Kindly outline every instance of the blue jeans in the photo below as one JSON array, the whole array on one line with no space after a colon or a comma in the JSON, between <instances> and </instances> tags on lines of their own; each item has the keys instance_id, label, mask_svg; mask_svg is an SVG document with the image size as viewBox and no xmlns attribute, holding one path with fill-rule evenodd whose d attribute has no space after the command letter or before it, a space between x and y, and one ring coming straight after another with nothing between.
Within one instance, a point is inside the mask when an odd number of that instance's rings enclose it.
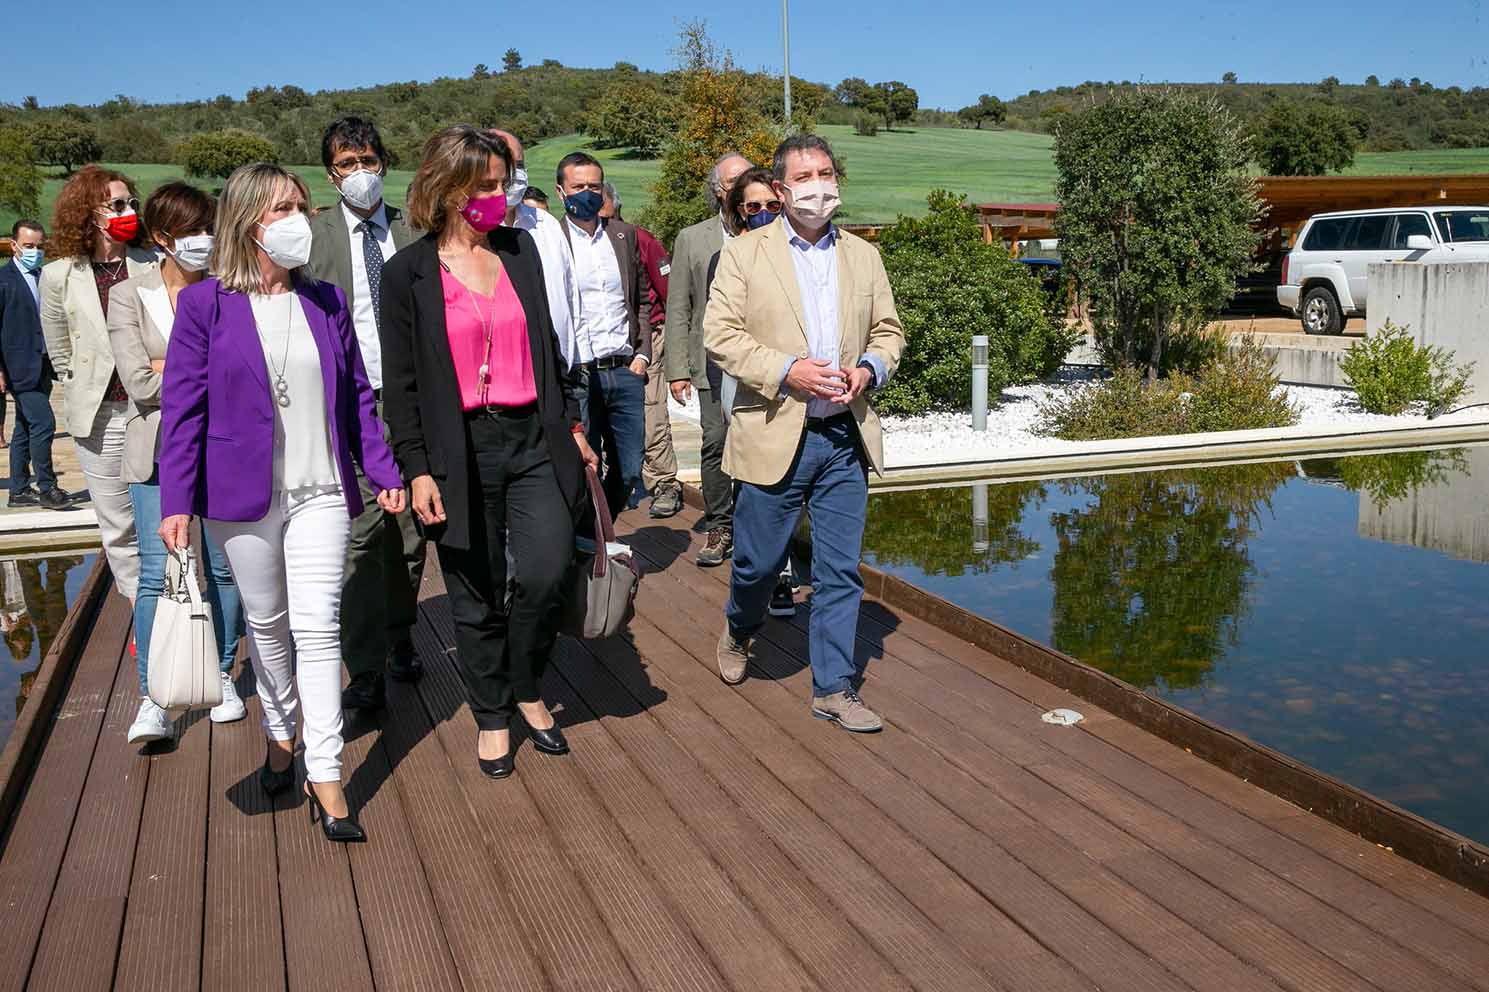
<instances>
[{"instance_id":1,"label":"blue jeans","mask_svg":"<svg viewBox=\"0 0 1489 992\"><path fill-rule=\"evenodd\" d=\"M134 607L135 638L137 651L137 670L141 694L146 695L150 639L159 599L162 593L168 552L158 533L162 521L159 483L153 479L149 484L130 483L129 491L139 543L140 575ZM221 671L227 672L231 670L245 625L238 588L224 552L211 538L203 523L203 542L205 546L206 598L212 609L214 629L221 656Z\"/></svg>"},{"instance_id":2,"label":"blue jeans","mask_svg":"<svg viewBox=\"0 0 1489 992\"><path fill-rule=\"evenodd\" d=\"M50 405L51 381L44 378L34 390L14 393L16 408L16 422L12 430L10 446L10 493L15 496L30 485L34 477L38 490L45 492L56 487L57 481L52 462L52 445L56 427L55 418Z\"/></svg>"},{"instance_id":3,"label":"blue jeans","mask_svg":"<svg viewBox=\"0 0 1489 992\"><path fill-rule=\"evenodd\" d=\"M604 493L613 518L625 510L640 480L645 451L645 377L635 375L626 368L597 370L592 367L588 373L588 390L581 405L581 412L590 446L605 458Z\"/></svg>"},{"instance_id":4,"label":"blue jeans","mask_svg":"<svg viewBox=\"0 0 1489 992\"><path fill-rule=\"evenodd\" d=\"M808 425L797 455L784 479L768 487L741 481L735 498L733 566L726 619L735 636L750 636L764 624L771 595L786 560L790 540L804 507L809 512L812 541L811 579L813 586L809 644L814 696L825 696L850 688L858 672L853 656L863 584L858 568L867 506L867 463L860 447L857 427L850 413Z\"/></svg>"}]
</instances>

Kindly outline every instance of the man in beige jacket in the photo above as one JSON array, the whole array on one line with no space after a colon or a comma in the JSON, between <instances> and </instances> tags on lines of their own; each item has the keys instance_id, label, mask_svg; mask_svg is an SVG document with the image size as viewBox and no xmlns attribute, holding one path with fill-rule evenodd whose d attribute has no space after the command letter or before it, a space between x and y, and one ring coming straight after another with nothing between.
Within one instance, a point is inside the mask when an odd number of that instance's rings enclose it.
<instances>
[{"instance_id":1,"label":"man in beige jacket","mask_svg":"<svg viewBox=\"0 0 1489 992\"><path fill-rule=\"evenodd\" d=\"M734 685L745 678L752 636L764 622L769 601L803 507L809 512L813 544L810 660L813 677L812 714L856 732L878 731L883 724L855 693L854 644L863 585L858 569L867 503L867 469L883 472L879 421L866 396L886 383L899 359L905 341L883 264L873 246L833 226L841 171L826 141L814 135L797 135L783 142L774 155L775 188L785 207L780 221L730 241L722 252L704 322L704 338L709 357L738 382L724 454L723 470L739 483L734 512L734 550L731 592L716 656L723 681Z\"/></svg>"}]
</instances>

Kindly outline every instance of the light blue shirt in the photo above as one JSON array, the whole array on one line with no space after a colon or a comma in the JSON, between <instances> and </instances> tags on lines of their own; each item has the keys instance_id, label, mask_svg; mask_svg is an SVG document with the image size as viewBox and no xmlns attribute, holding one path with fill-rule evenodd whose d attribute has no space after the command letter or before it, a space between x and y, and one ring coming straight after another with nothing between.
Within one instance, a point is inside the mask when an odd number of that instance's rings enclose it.
<instances>
[{"instance_id":1,"label":"light blue shirt","mask_svg":"<svg viewBox=\"0 0 1489 992\"><path fill-rule=\"evenodd\" d=\"M39 290L39 271L35 272L28 271L21 263L18 255L12 262L20 272L23 281L31 291L39 311L40 307Z\"/></svg>"},{"instance_id":2,"label":"light blue shirt","mask_svg":"<svg viewBox=\"0 0 1489 992\"><path fill-rule=\"evenodd\" d=\"M839 280L836 244L840 234L835 225L830 225L826 234L813 244L798 234L784 214L780 221L786 227L802 305L809 355L812 359L827 360L829 368L837 368L840 360L840 335L838 310ZM807 416L813 418L836 416L846 411L848 407L813 397L808 403ZM884 380L884 368L877 356L865 353L860 359L873 368L871 386L876 386ZM796 358L787 361L782 373L783 382Z\"/></svg>"}]
</instances>

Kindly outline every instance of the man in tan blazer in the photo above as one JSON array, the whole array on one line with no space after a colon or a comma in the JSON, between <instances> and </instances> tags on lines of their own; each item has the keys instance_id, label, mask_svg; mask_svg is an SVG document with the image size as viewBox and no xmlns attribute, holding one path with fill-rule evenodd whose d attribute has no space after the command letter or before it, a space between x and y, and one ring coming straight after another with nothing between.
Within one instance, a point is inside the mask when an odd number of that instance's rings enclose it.
<instances>
[{"instance_id":1,"label":"man in tan blazer","mask_svg":"<svg viewBox=\"0 0 1489 992\"><path fill-rule=\"evenodd\" d=\"M732 240L723 249L704 320L704 340L709 357L738 381L722 468L740 484L735 502L733 571L725 627L716 652L721 678L733 685L745 678L752 635L763 624L771 595L803 507L810 513L813 547L813 603L809 637L814 715L856 732L878 731L883 724L855 693L854 646L862 584L858 569L867 500L867 470L883 471L880 426L866 395L887 382L899 359L905 341L883 264L875 248L830 223L837 206L839 169L827 142L814 135L796 135L785 140L774 155L775 188L785 207L780 221Z\"/></svg>"}]
</instances>

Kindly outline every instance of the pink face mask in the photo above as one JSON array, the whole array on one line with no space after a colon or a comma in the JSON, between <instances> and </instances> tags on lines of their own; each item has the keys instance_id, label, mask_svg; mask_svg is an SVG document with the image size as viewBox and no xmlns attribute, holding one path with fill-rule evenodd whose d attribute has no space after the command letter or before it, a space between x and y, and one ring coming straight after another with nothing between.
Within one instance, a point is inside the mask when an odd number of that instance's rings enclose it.
<instances>
[{"instance_id":1,"label":"pink face mask","mask_svg":"<svg viewBox=\"0 0 1489 992\"><path fill-rule=\"evenodd\" d=\"M486 233L501 225L505 219L507 208L507 198L504 192L487 196L470 198L460 211L461 215L473 229L481 233Z\"/></svg>"}]
</instances>

